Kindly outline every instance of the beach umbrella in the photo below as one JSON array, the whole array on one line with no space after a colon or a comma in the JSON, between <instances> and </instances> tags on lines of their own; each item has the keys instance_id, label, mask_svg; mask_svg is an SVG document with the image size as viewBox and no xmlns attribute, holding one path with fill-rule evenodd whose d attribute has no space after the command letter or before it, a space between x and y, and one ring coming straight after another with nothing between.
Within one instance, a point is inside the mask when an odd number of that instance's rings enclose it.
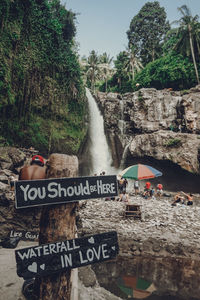
<instances>
[{"instance_id":1,"label":"beach umbrella","mask_svg":"<svg viewBox=\"0 0 200 300\"><path fill-rule=\"evenodd\" d=\"M144 299L150 296L156 289L153 283L150 282L142 278L140 278L136 276L124 276L118 279L118 286L122 292L128 296L130 298L134 297L136 299Z\"/></svg>"},{"instance_id":2,"label":"beach umbrella","mask_svg":"<svg viewBox=\"0 0 200 300\"><path fill-rule=\"evenodd\" d=\"M162 176L162 172L148 165L138 164L130 166L129 167L121 171L119 175L123 178L139 180L154 178L160 176Z\"/></svg>"}]
</instances>

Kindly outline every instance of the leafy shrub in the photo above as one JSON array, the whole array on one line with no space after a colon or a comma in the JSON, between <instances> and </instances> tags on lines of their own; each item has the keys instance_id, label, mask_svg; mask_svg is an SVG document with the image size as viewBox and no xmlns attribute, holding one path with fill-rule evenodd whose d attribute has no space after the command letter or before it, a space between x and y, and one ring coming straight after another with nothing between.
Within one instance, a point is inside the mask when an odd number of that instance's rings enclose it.
<instances>
[{"instance_id":1,"label":"leafy shrub","mask_svg":"<svg viewBox=\"0 0 200 300\"><path fill-rule=\"evenodd\" d=\"M181 55L169 54L158 59L146 65L146 67L140 72L136 74L135 79L132 84L133 89L136 90L136 83L140 83L140 87L148 88L152 87L157 89L172 88L175 90L187 89L190 88L196 84L196 80L194 68L193 64L189 60L188 58L185 58Z\"/></svg>"}]
</instances>

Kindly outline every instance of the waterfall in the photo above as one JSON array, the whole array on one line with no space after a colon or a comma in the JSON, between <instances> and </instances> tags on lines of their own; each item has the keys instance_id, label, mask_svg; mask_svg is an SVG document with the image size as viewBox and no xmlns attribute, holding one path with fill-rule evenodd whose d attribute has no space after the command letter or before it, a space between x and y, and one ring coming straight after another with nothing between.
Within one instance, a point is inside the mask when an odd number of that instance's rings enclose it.
<instances>
[{"instance_id":1,"label":"waterfall","mask_svg":"<svg viewBox=\"0 0 200 300\"><path fill-rule=\"evenodd\" d=\"M101 171L105 171L106 176L107 175L117 174L117 170L113 167L112 166L112 159L111 152L109 148L104 130L104 122L102 114L101 114L99 109L95 100L88 89L86 89L86 93L88 101L89 106L90 126L89 124L90 146L90 152L91 158L90 165L91 163L90 170L90 175L94 175L95 174L100 175Z\"/></svg>"},{"instance_id":2,"label":"waterfall","mask_svg":"<svg viewBox=\"0 0 200 300\"><path fill-rule=\"evenodd\" d=\"M120 165L120 169L124 169L125 167L125 163L127 156L129 152L129 148L130 144L129 142L125 147L123 153Z\"/></svg>"},{"instance_id":3,"label":"waterfall","mask_svg":"<svg viewBox=\"0 0 200 300\"><path fill-rule=\"evenodd\" d=\"M124 133L124 128L125 124L124 117L124 103L122 99L119 103L120 107L121 115L121 117L118 121L118 126L120 130L121 135L125 134Z\"/></svg>"}]
</instances>

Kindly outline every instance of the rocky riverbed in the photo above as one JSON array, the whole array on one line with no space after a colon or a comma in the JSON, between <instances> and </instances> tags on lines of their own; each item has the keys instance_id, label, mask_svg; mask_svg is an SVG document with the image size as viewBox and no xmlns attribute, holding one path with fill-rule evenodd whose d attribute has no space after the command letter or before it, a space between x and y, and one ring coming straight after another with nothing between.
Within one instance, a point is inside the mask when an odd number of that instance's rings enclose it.
<instances>
[{"instance_id":1,"label":"rocky riverbed","mask_svg":"<svg viewBox=\"0 0 200 300\"><path fill-rule=\"evenodd\" d=\"M120 255L131 256L149 255L160 256L179 256L188 257L196 259L200 259L200 200L199 195L196 195L193 206L180 205L172 206L173 196L150 199L145 199L140 196L131 196L131 203L141 205L142 219L125 218L124 215L125 208L123 203L118 201L94 200L86 201L80 211L82 226L79 230L81 234L90 234L114 230L118 233L120 249Z\"/></svg>"}]
</instances>

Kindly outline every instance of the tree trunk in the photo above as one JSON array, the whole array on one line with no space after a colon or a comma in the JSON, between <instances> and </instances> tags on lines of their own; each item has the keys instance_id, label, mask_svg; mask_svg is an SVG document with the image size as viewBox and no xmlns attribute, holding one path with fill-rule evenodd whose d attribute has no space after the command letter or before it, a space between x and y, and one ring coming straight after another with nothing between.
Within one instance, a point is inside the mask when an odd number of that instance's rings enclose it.
<instances>
[{"instance_id":1,"label":"tree trunk","mask_svg":"<svg viewBox=\"0 0 200 300\"><path fill-rule=\"evenodd\" d=\"M50 206L44 207L41 215L40 226L39 245L44 244L52 242L60 241L64 241L68 239L73 239L75 236L75 215L76 203L70 203L66 204L61 204ZM69 300L71 292L71 284L70 280L71 274L71 269L63 272L46 277L40 279L39 295L39 299L44 300ZM48 161L47 166L47 178L73 177L77 177L78 169L78 160L76 156L70 156L62 154L51 154Z\"/></svg>"},{"instance_id":2,"label":"tree trunk","mask_svg":"<svg viewBox=\"0 0 200 300\"><path fill-rule=\"evenodd\" d=\"M192 57L195 70L197 81L198 85L199 83L199 76L196 62L195 58L193 45L192 40L191 32L191 28L189 26L188 30L189 28L189 33L190 45Z\"/></svg>"}]
</instances>

